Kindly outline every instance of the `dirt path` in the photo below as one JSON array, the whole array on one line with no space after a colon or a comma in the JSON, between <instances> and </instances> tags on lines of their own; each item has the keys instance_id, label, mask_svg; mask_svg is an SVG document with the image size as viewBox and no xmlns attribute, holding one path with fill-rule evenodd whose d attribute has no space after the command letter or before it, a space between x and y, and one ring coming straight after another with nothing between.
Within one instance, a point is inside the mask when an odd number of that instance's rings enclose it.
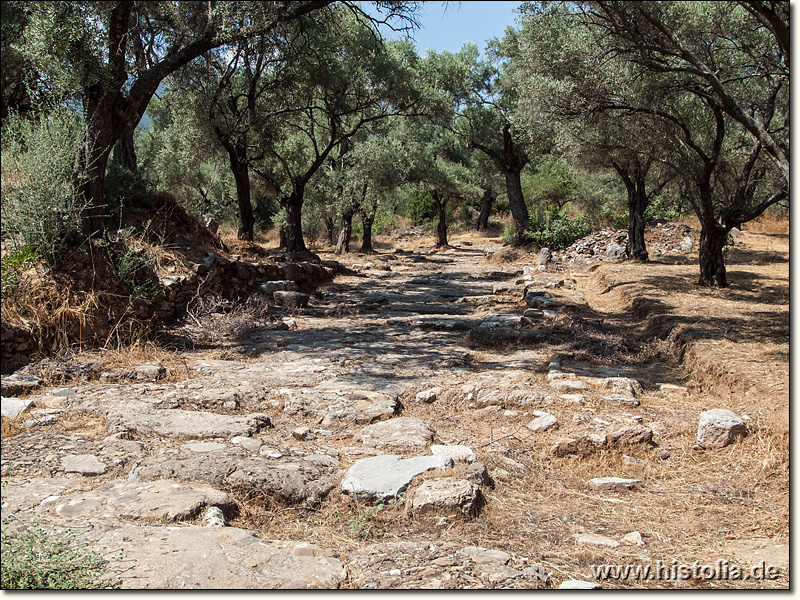
<instances>
[{"instance_id":1,"label":"dirt path","mask_svg":"<svg viewBox=\"0 0 800 600\"><path fill-rule=\"evenodd\" d=\"M696 447L699 413L710 408L744 408L709 393L708 386L672 359L671 350L640 317L609 300L607 273L538 270L530 256L514 257L489 239L435 253L401 250L360 259L352 274L316 289L307 308L284 314L281 322L244 316L224 334L188 325L175 335L207 339L213 333L225 353L183 352L165 374L156 366L134 368L74 387L42 388L29 397L49 421L33 426L27 412L15 422L26 432L3 438L4 512L66 526L89 522L93 529L79 534L100 551L122 550L128 560L120 579L124 587L194 587L517 588L556 587L568 580L599 581L594 570L603 565L651 567L651 577L599 580L602 587L786 587L788 583L788 459L759 414L744 414L750 435L718 451ZM430 464L408 479L399 498L356 492L353 469L361 464L366 471L357 485L384 486L400 469L385 457L426 457ZM762 562L777 569L776 579L739 581L728 572L709 577L709 567L683 579L684 566L737 564L749 570ZM204 525L207 506L219 506L228 521L225 531ZM604 476L625 479L626 483L592 482Z\"/></svg>"}]
</instances>

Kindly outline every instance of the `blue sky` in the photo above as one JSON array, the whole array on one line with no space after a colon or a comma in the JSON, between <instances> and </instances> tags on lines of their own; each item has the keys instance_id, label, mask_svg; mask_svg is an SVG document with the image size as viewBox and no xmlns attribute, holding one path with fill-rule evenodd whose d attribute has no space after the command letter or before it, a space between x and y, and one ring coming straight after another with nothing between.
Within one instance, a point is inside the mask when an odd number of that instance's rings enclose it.
<instances>
[{"instance_id":1,"label":"blue sky","mask_svg":"<svg viewBox=\"0 0 800 600\"><path fill-rule=\"evenodd\" d=\"M521 5L520 1L473 1L451 2L429 1L422 3L422 13L419 18L423 27L415 32L413 36L420 54L424 55L426 49L430 48L440 51L458 51L465 41L475 42L482 53L485 49L486 41L494 37L502 37L507 27L516 25L515 20L518 15L512 11Z\"/></svg>"}]
</instances>

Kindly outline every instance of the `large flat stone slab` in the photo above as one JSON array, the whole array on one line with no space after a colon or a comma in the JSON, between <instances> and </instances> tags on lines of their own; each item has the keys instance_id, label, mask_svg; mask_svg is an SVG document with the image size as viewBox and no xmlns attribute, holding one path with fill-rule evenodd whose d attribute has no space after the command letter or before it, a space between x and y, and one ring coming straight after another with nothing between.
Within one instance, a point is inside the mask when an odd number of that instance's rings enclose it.
<instances>
[{"instance_id":1,"label":"large flat stone slab","mask_svg":"<svg viewBox=\"0 0 800 600\"><path fill-rule=\"evenodd\" d=\"M337 484L336 471L340 463L326 454L313 454L301 457L283 456L276 458L249 455L245 449L231 447L227 450L204 453L185 452L177 455L158 455L145 458L134 471L134 476L143 481L167 479L188 482L203 482L215 486L230 486L243 490L257 490L280 503L293 504L326 496Z\"/></svg>"},{"instance_id":2,"label":"large flat stone slab","mask_svg":"<svg viewBox=\"0 0 800 600\"><path fill-rule=\"evenodd\" d=\"M266 540L240 528L143 526L110 521L101 521L92 535L96 540L92 548L103 555L123 550L125 570L121 575L121 588L129 589L336 589L343 578L343 566L333 551L305 542Z\"/></svg>"},{"instance_id":3,"label":"large flat stone slab","mask_svg":"<svg viewBox=\"0 0 800 600\"><path fill-rule=\"evenodd\" d=\"M0 413L4 416L14 417L18 416L33 406L33 401L26 399L22 399L14 397L1 397L0 402Z\"/></svg>"},{"instance_id":4,"label":"large flat stone slab","mask_svg":"<svg viewBox=\"0 0 800 600\"><path fill-rule=\"evenodd\" d=\"M238 436L249 437L258 432L271 426L271 421L267 415L258 413L244 416L223 415L214 413L176 409L160 409L128 407L109 412L106 417L106 428L110 434L126 432L142 436L150 436L155 435L166 438L183 439L200 439L214 437L232 438Z\"/></svg>"},{"instance_id":5,"label":"large flat stone slab","mask_svg":"<svg viewBox=\"0 0 800 600\"><path fill-rule=\"evenodd\" d=\"M329 426L336 422L345 423L355 422L360 425L365 425L390 418L395 415L399 407L397 395L369 390L352 390L331 392L302 389L282 389L278 391L284 401L284 413L295 415L310 416L320 418L323 426Z\"/></svg>"},{"instance_id":6,"label":"large flat stone slab","mask_svg":"<svg viewBox=\"0 0 800 600\"><path fill-rule=\"evenodd\" d=\"M125 481L112 481L102 485L92 491L68 494L55 498L43 506L44 512L66 518L117 518L150 521L169 522L189 520L199 515L202 510L210 506L215 506L229 514L234 509L234 500L226 494L209 486L185 484L162 480L148 483Z\"/></svg>"},{"instance_id":7,"label":"large flat stone slab","mask_svg":"<svg viewBox=\"0 0 800 600\"><path fill-rule=\"evenodd\" d=\"M450 456L423 456L404 459L395 455L382 455L359 460L349 469L341 484L342 491L362 497L381 499L395 497L406 489L413 478L422 473L434 469L443 470L452 467L454 463Z\"/></svg>"},{"instance_id":8,"label":"large flat stone slab","mask_svg":"<svg viewBox=\"0 0 800 600\"><path fill-rule=\"evenodd\" d=\"M433 440L435 433L433 429L421 419L414 417L400 417L365 427L354 439L362 442L364 446L381 448L404 449L418 449L427 447Z\"/></svg>"}]
</instances>

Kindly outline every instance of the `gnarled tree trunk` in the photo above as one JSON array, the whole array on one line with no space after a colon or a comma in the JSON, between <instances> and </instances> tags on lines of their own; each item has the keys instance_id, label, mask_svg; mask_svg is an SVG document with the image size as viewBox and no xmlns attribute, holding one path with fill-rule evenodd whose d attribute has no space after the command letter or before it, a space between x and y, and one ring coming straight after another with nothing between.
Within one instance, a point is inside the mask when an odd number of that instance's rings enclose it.
<instances>
[{"instance_id":1,"label":"gnarled tree trunk","mask_svg":"<svg viewBox=\"0 0 800 600\"><path fill-rule=\"evenodd\" d=\"M342 215L342 219L337 243L336 245L335 254L339 255L350 252L350 244L352 232L352 219L354 215L354 210L348 210Z\"/></svg>"},{"instance_id":2,"label":"gnarled tree trunk","mask_svg":"<svg viewBox=\"0 0 800 600\"><path fill-rule=\"evenodd\" d=\"M302 208L304 199L301 191L295 190L283 203L286 213L286 222L284 228L285 233L286 251L290 253L296 253L307 252L308 250L305 244L302 229Z\"/></svg>"},{"instance_id":3,"label":"gnarled tree trunk","mask_svg":"<svg viewBox=\"0 0 800 600\"><path fill-rule=\"evenodd\" d=\"M482 198L482 208L476 223L476 230L480 232L486 232L488 228L488 222L493 205L497 197L497 194L491 187L484 190Z\"/></svg>"},{"instance_id":4,"label":"gnarled tree trunk","mask_svg":"<svg viewBox=\"0 0 800 600\"><path fill-rule=\"evenodd\" d=\"M372 230L375 217L375 211L361 210L360 215L363 227L362 244L360 250L361 253L375 253L372 244Z\"/></svg>"},{"instance_id":5,"label":"gnarled tree trunk","mask_svg":"<svg viewBox=\"0 0 800 600\"><path fill-rule=\"evenodd\" d=\"M701 229L699 245L699 258L700 276L697 284L703 286L724 288L728 286L726 271L723 254L723 249L727 242L728 231L714 220L710 219L701 222Z\"/></svg>"},{"instance_id":6,"label":"gnarled tree trunk","mask_svg":"<svg viewBox=\"0 0 800 600\"><path fill-rule=\"evenodd\" d=\"M436 206L438 215L437 232L437 238L436 247L443 247L448 245L447 234L447 226L446 211L447 199L440 192L436 191L431 193L433 199Z\"/></svg>"},{"instance_id":7,"label":"gnarled tree trunk","mask_svg":"<svg viewBox=\"0 0 800 600\"><path fill-rule=\"evenodd\" d=\"M244 143L228 140L222 140L222 144L228 154L231 168L236 184L239 225L237 234L238 240L253 241L254 237L254 218L251 197L249 174L249 166L247 156L247 149Z\"/></svg>"}]
</instances>

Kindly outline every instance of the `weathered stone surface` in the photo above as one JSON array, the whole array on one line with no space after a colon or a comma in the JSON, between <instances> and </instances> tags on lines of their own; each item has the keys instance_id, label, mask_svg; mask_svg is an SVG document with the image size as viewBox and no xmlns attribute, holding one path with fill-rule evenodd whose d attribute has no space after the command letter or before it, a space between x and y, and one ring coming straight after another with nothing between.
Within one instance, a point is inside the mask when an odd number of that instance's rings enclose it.
<instances>
[{"instance_id":1,"label":"weathered stone surface","mask_svg":"<svg viewBox=\"0 0 800 600\"><path fill-rule=\"evenodd\" d=\"M343 566L332 551L304 542L265 540L244 529L207 527L175 527L141 526L118 523L113 527L92 535L97 538L93 549L102 554L110 554L122 547L129 556L135 557L122 574L122 589L329 589L338 587L343 577Z\"/></svg>"},{"instance_id":2,"label":"weathered stone surface","mask_svg":"<svg viewBox=\"0 0 800 600\"><path fill-rule=\"evenodd\" d=\"M478 546L465 547L458 551L458 554L469 558L476 564L507 564L512 557L509 553L499 550L486 548Z\"/></svg>"},{"instance_id":3,"label":"weathered stone surface","mask_svg":"<svg viewBox=\"0 0 800 600\"><path fill-rule=\"evenodd\" d=\"M494 482L490 475L486 466L482 462L476 461L468 466L465 472L465 479L480 486L485 486L494 488Z\"/></svg>"},{"instance_id":4,"label":"weathered stone surface","mask_svg":"<svg viewBox=\"0 0 800 600\"><path fill-rule=\"evenodd\" d=\"M106 465L99 460L95 455L67 455L62 458L62 468L67 473L78 473L84 475L100 475L106 472Z\"/></svg>"},{"instance_id":5,"label":"weathered stone surface","mask_svg":"<svg viewBox=\"0 0 800 600\"><path fill-rule=\"evenodd\" d=\"M307 306L310 299L310 295L305 293L292 291L274 291L273 296L275 303L286 308L302 308Z\"/></svg>"},{"instance_id":6,"label":"weathered stone surface","mask_svg":"<svg viewBox=\"0 0 800 600\"><path fill-rule=\"evenodd\" d=\"M625 377L610 377L601 379L600 387L603 389L607 389L612 390L619 394L635 397L643 393L643 386L638 380Z\"/></svg>"},{"instance_id":7,"label":"weathered stone surface","mask_svg":"<svg viewBox=\"0 0 800 600\"><path fill-rule=\"evenodd\" d=\"M416 395L416 399L427 403L432 403L436 401L442 392L442 387L436 387L417 393Z\"/></svg>"},{"instance_id":8,"label":"weathered stone surface","mask_svg":"<svg viewBox=\"0 0 800 600\"><path fill-rule=\"evenodd\" d=\"M533 431L546 431L558 426L558 421L556 417L548 413L540 411L534 411L533 413L536 418L527 424L527 428Z\"/></svg>"},{"instance_id":9,"label":"weathered stone surface","mask_svg":"<svg viewBox=\"0 0 800 600\"><path fill-rule=\"evenodd\" d=\"M556 441L551 448L551 452L554 456L561 457L570 454L574 454L578 452L578 440L573 438L564 438Z\"/></svg>"},{"instance_id":10,"label":"weathered stone surface","mask_svg":"<svg viewBox=\"0 0 800 600\"><path fill-rule=\"evenodd\" d=\"M616 548L620 546L620 543L610 538L597 534L587 533L589 534L575 534L574 536L576 543L590 545L607 547L612 548Z\"/></svg>"},{"instance_id":11,"label":"weathered stone surface","mask_svg":"<svg viewBox=\"0 0 800 600\"><path fill-rule=\"evenodd\" d=\"M734 442L737 437L741 437L747 435L747 426L743 419L728 409L711 409L700 414L697 436L697 442L707 448L722 448Z\"/></svg>"},{"instance_id":12,"label":"weathered stone surface","mask_svg":"<svg viewBox=\"0 0 800 600\"><path fill-rule=\"evenodd\" d=\"M632 545L641 547L645 547L645 543L639 531L634 531L625 535L622 539L622 543L626 545Z\"/></svg>"},{"instance_id":13,"label":"weathered stone surface","mask_svg":"<svg viewBox=\"0 0 800 600\"><path fill-rule=\"evenodd\" d=\"M631 489L641 483L641 480L620 478L616 477L600 477L592 479L588 482L588 486L592 489L597 490L624 490Z\"/></svg>"},{"instance_id":14,"label":"weathered stone surface","mask_svg":"<svg viewBox=\"0 0 800 600\"><path fill-rule=\"evenodd\" d=\"M557 379L549 382L549 386L556 391L563 392L567 392L579 390L585 390L589 389L589 385L583 381L574 379Z\"/></svg>"},{"instance_id":15,"label":"weathered stone surface","mask_svg":"<svg viewBox=\"0 0 800 600\"><path fill-rule=\"evenodd\" d=\"M319 389L283 389L279 390L284 403L284 410L287 414L319 417L323 426L329 426L337 422L354 422L358 424L368 424L391 418L397 412L399 405L396 394L389 394L375 391L354 389L336 393L326 390L321 385Z\"/></svg>"},{"instance_id":16,"label":"weathered stone surface","mask_svg":"<svg viewBox=\"0 0 800 600\"><path fill-rule=\"evenodd\" d=\"M477 513L482 499L482 495L478 486L470 481L452 478L425 481L413 492L413 496L406 501L407 511L415 517L434 513L438 515L452 517L472 517Z\"/></svg>"},{"instance_id":17,"label":"weathered stone surface","mask_svg":"<svg viewBox=\"0 0 800 600\"><path fill-rule=\"evenodd\" d=\"M216 506L229 514L235 507L234 501L226 494L208 486L182 484L171 481L157 481L148 483L121 481L111 481L89 492L74 493L62 496L47 505L47 512L66 518L115 518L165 522L184 521L198 516L205 507Z\"/></svg>"},{"instance_id":18,"label":"weathered stone surface","mask_svg":"<svg viewBox=\"0 0 800 600\"><path fill-rule=\"evenodd\" d=\"M439 456L449 456L456 462L464 462L471 463L475 462L477 458L474 451L469 447L462 445L432 445L430 448L432 454Z\"/></svg>"},{"instance_id":19,"label":"weathered stone surface","mask_svg":"<svg viewBox=\"0 0 800 600\"><path fill-rule=\"evenodd\" d=\"M479 326L479 328L519 328L521 325L521 317L516 315L487 314Z\"/></svg>"},{"instance_id":20,"label":"weathered stone surface","mask_svg":"<svg viewBox=\"0 0 800 600\"><path fill-rule=\"evenodd\" d=\"M602 396L601 399L605 403L617 406L628 407L637 407L641 404L639 400L632 396L615 395L611 396Z\"/></svg>"},{"instance_id":21,"label":"weathered stone surface","mask_svg":"<svg viewBox=\"0 0 800 600\"><path fill-rule=\"evenodd\" d=\"M0 412L3 416L16 417L24 412L34 405L33 401L28 399L23 399L12 397L2 397L0 400Z\"/></svg>"},{"instance_id":22,"label":"weathered stone surface","mask_svg":"<svg viewBox=\"0 0 800 600\"><path fill-rule=\"evenodd\" d=\"M399 417L365 427L354 439L362 442L365 446L382 448L407 449L417 449L427 447L434 438L435 432L428 424L416 417Z\"/></svg>"},{"instance_id":23,"label":"weathered stone surface","mask_svg":"<svg viewBox=\"0 0 800 600\"><path fill-rule=\"evenodd\" d=\"M14 373L14 374L0 377L0 395L7 397L12 397L33 391L40 387L43 383L41 379L35 376L21 373Z\"/></svg>"},{"instance_id":24,"label":"weathered stone surface","mask_svg":"<svg viewBox=\"0 0 800 600\"><path fill-rule=\"evenodd\" d=\"M362 497L378 499L383 499L396 496L405 490L414 477L424 472L435 469L444 470L453 466L453 460L448 456L421 456L404 459L395 455L383 455L358 460L348 471L341 484L341 488L344 492Z\"/></svg>"},{"instance_id":25,"label":"weathered stone surface","mask_svg":"<svg viewBox=\"0 0 800 600\"><path fill-rule=\"evenodd\" d=\"M157 455L145 458L134 472L134 476L143 481L167 479L188 482L204 482L216 486L229 486L245 490L256 490L281 503L292 504L324 497L335 487L338 461L326 454L312 454L300 457L284 456L277 458L251 455L242 449L230 447L225 451L175 456Z\"/></svg>"},{"instance_id":26,"label":"weathered stone surface","mask_svg":"<svg viewBox=\"0 0 800 600\"><path fill-rule=\"evenodd\" d=\"M620 428L608 434L609 443L619 445L650 444L653 439L653 432L650 428L640 425L632 425Z\"/></svg>"},{"instance_id":27,"label":"weathered stone surface","mask_svg":"<svg viewBox=\"0 0 800 600\"><path fill-rule=\"evenodd\" d=\"M194 443L183 444L182 449L192 452L200 453L209 452L213 452L226 449L227 445L223 443L213 442L192 442Z\"/></svg>"},{"instance_id":28,"label":"weathered stone surface","mask_svg":"<svg viewBox=\"0 0 800 600\"><path fill-rule=\"evenodd\" d=\"M229 438L237 436L248 437L272 425L268 416L260 413L243 416L234 416L176 409L149 410L145 408L130 407L109 412L106 418L106 429L110 433L128 432L143 436L156 435L167 438L186 439L200 439L210 437L222 437Z\"/></svg>"},{"instance_id":29,"label":"weathered stone surface","mask_svg":"<svg viewBox=\"0 0 800 600\"><path fill-rule=\"evenodd\" d=\"M626 255L625 247L619 244L612 243L606 247L606 255L609 259L614 260L619 260L623 259Z\"/></svg>"}]
</instances>

